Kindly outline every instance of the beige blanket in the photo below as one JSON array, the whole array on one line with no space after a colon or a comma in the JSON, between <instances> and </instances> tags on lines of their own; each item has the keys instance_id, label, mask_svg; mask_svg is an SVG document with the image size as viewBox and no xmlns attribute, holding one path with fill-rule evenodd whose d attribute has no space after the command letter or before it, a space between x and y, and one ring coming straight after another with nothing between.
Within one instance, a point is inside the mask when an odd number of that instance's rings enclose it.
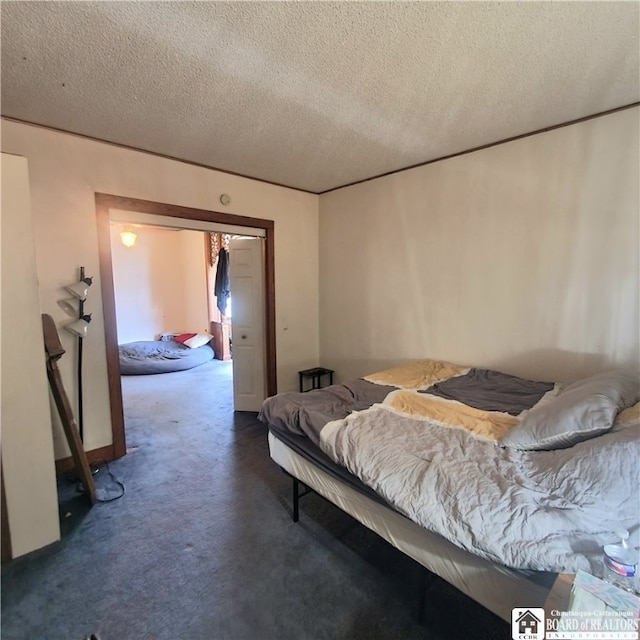
<instances>
[{"instance_id":1,"label":"beige blanket","mask_svg":"<svg viewBox=\"0 0 640 640\"><path fill-rule=\"evenodd\" d=\"M425 359L386 370L366 376L365 380L378 384L395 386L402 389L425 389L434 384L454 376L461 375L469 372L470 368L444 361Z\"/></svg>"},{"instance_id":2,"label":"beige blanket","mask_svg":"<svg viewBox=\"0 0 640 640\"><path fill-rule=\"evenodd\" d=\"M454 401L410 391L401 390L390 393L383 403L403 415L432 421L444 426L463 429L479 437L493 441L498 441L518 422L518 418L502 412L485 411Z\"/></svg>"}]
</instances>

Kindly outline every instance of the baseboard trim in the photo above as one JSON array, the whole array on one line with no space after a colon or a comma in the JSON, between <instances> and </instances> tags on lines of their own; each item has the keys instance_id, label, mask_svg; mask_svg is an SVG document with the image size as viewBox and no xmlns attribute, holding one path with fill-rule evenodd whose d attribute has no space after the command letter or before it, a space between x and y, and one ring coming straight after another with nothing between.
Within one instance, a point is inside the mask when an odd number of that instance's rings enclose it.
<instances>
[{"instance_id":1,"label":"baseboard trim","mask_svg":"<svg viewBox=\"0 0 640 640\"><path fill-rule=\"evenodd\" d=\"M108 462L113 460L116 458L113 445L107 445L107 446L88 451L86 453L87 459L90 464L107 461ZM72 457L67 457L55 461L56 473L58 475L73 470L75 465Z\"/></svg>"}]
</instances>

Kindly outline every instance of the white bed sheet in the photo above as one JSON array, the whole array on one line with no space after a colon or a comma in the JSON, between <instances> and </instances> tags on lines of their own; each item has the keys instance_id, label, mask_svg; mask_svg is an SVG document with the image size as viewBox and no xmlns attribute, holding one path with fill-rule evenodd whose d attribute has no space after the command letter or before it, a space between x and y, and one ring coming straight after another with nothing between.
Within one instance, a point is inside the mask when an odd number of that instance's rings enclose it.
<instances>
[{"instance_id":1,"label":"white bed sheet","mask_svg":"<svg viewBox=\"0 0 640 640\"><path fill-rule=\"evenodd\" d=\"M506 621L511 622L511 609L517 607L543 607L552 582L546 587L528 577L525 573L492 563L458 548L443 538L420 527L410 520L343 483L333 476L323 471L291 449L274 435L269 433L270 456L282 468L383 538L393 546L448 582L467 595Z\"/></svg>"}]
</instances>

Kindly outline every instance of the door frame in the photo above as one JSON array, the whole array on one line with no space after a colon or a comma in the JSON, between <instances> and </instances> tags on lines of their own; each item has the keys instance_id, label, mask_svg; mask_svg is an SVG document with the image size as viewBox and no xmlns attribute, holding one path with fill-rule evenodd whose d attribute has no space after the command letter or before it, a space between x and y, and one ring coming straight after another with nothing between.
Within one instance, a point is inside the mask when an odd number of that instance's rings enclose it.
<instances>
[{"instance_id":1,"label":"door frame","mask_svg":"<svg viewBox=\"0 0 640 640\"><path fill-rule=\"evenodd\" d=\"M112 262L109 210L114 209L192 220L265 229L264 281L263 285L265 297L264 312L266 392L269 397L277 392L277 374L275 317L274 221L182 206L102 193L95 193L95 198L98 238L99 261L105 334L105 342L113 444L113 457L118 458L126 455L126 446L118 348L115 297Z\"/></svg>"}]
</instances>

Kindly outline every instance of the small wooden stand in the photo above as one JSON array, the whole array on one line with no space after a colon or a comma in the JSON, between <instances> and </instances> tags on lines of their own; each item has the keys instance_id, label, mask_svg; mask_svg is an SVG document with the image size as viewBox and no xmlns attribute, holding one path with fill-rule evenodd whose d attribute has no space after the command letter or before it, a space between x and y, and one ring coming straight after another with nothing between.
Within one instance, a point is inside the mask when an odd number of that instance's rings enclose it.
<instances>
[{"instance_id":1,"label":"small wooden stand","mask_svg":"<svg viewBox=\"0 0 640 640\"><path fill-rule=\"evenodd\" d=\"M226 322L211 322L209 327L214 338L213 342L214 346L215 358L221 360L229 360L232 358L229 334L230 334L230 323Z\"/></svg>"},{"instance_id":2,"label":"small wooden stand","mask_svg":"<svg viewBox=\"0 0 640 640\"><path fill-rule=\"evenodd\" d=\"M54 400L59 413L70 450L75 464L76 470L91 504L94 505L96 501L96 493L93 478L78 430L78 425L74 417L71 405L63 385L57 362L64 353L53 318L47 314L42 314L43 331L45 348L47 359L47 375Z\"/></svg>"}]
</instances>

